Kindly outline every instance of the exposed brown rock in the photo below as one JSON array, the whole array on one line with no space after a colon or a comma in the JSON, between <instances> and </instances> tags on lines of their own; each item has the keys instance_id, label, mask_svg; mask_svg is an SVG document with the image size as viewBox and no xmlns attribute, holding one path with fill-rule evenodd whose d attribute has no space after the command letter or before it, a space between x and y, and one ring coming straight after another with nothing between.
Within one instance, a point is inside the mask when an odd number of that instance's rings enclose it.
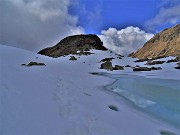
<instances>
[{"instance_id":1,"label":"exposed brown rock","mask_svg":"<svg viewBox=\"0 0 180 135\"><path fill-rule=\"evenodd\" d=\"M150 58L165 56L176 56L180 55L180 24L177 25L171 28L166 29L157 34L147 42L146 42L142 48L137 51L130 54L129 55L130 57L137 58L141 59Z\"/></svg>"},{"instance_id":2,"label":"exposed brown rock","mask_svg":"<svg viewBox=\"0 0 180 135\"><path fill-rule=\"evenodd\" d=\"M76 35L67 37L61 40L59 43L52 47L46 48L38 52L38 54L40 54L52 57L58 57L71 54L79 54L78 51L83 52L80 54L84 55L86 55L91 54L88 52L84 53L85 51L89 51L90 49L103 50L107 50L103 45L103 43L97 35L94 35L90 34L88 35Z\"/></svg>"},{"instance_id":3,"label":"exposed brown rock","mask_svg":"<svg viewBox=\"0 0 180 135\"><path fill-rule=\"evenodd\" d=\"M112 70L113 70L113 67L111 62L109 61L107 61L101 64L101 69Z\"/></svg>"},{"instance_id":4,"label":"exposed brown rock","mask_svg":"<svg viewBox=\"0 0 180 135\"><path fill-rule=\"evenodd\" d=\"M114 69L112 70L124 70L124 67L123 66L115 65Z\"/></svg>"}]
</instances>

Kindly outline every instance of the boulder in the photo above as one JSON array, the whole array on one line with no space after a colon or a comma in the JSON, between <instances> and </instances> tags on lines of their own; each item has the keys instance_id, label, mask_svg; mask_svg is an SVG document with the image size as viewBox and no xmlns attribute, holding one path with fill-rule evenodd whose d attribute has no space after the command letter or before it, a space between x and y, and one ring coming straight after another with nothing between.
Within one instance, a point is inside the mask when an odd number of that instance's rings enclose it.
<instances>
[{"instance_id":1,"label":"boulder","mask_svg":"<svg viewBox=\"0 0 180 135\"><path fill-rule=\"evenodd\" d=\"M71 61L77 60L77 58L73 56L72 57L71 55L69 60L73 60Z\"/></svg>"},{"instance_id":2,"label":"boulder","mask_svg":"<svg viewBox=\"0 0 180 135\"><path fill-rule=\"evenodd\" d=\"M145 67L136 67L138 68L134 68L133 71L151 71L151 68Z\"/></svg>"},{"instance_id":3,"label":"boulder","mask_svg":"<svg viewBox=\"0 0 180 135\"><path fill-rule=\"evenodd\" d=\"M166 61L149 61L145 64L148 65L153 65L162 64Z\"/></svg>"},{"instance_id":4,"label":"boulder","mask_svg":"<svg viewBox=\"0 0 180 135\"><path fill-rule=\"evenodd\" d=\"M26 64L22 64L22 66L47 66L43 63L33 62L31 61L30 63Z\"/></svg>"},{"instance_id":5,"label":"boulder","mask_svg":"<svg viewBox=\"0 0 180 135\"><path fill-rule=\"evenodd\" d=\"M116 58L121 59L123 58L119 56Z\"/></svg>"},{"instance_id":6,"label":"boulder","mask_svg":"<svg viewBox=\"0 0 180 135\"><path fill-rule=\"evenodd\" d=\"M132 67L130 65L126 65L125 67Z\"/></svg>"},{"instance_id":7,"label":"boulder","mask_svg":"<svg viewBox=\"0 0 180 135\"><path fill-rule=\"evenodd\" d=\"M145 67L136 67L132 70L135 71L148 71L157 70L161 70L163 68L159 67L149 67L151 68Z\"/></svg>"},{"instance_id":8,"label":"boulder","mask_svg":"<svg viewBox=\"0 0 180 135\"><path fill-rule=\"evenodd\" d=\"M162 68L160 67L151 67L151 70L162 70Z\"/></svg>"},{"instance_id":9,"label":"boulder","mask_svg":"<svg viewBox=\"0 0 180 135\"><path fill-rule=\"evenodd\" d=\"M114 69L111 62L109 61L105 61L107 62L102 63L100 68L103 69L109 70L113 70Z\"/></svg>"},{"instance_id":10,"label":"boulder","mask_svg":"<svg viewBox=\"0 0 180 135\"><path fill-rule=\"evenodd\" d=\"M112 70L124 70L124 67L123 66L115 65L114 69Z\"/></svg>"},{"instance_id":11,"label":"boulder","mask_svg":"<svg viewBox=\"0 0 180 135\"><path fill-rule=\"evenodd\" d=\"M100 61L101 62L113 61L112 60L112 59L116 59L112 57L110 58L105 58Z\"/></svg>"},{"instance_id":12,"label":"boulder","mask_svg":"<svg viewBox=\"0 0 180 135\"><path fill-rule=\"evenodd\" d=\"M179 69L180 71L180 66L176 66L178 67L175 67L175 69Z\"/></svg>"},{"instance_id":13,"label":"boulder","mask_svg":"<svg viewBox=\"0 0 180 135\"><path fill-rule=\"evenodd\" d=\"M118 55L120 57L124 57L124 56L120 54L115 54Z\"/></svg>"},{"instance_id":14,"label":"boulder","mask_svg":"<svg viewBox=\"0 0 180 135\"><path fill-rule=\"evenodd\" d=\"M139 59L133 62L142 62L150 60L147 58L143 59Z\"/></svg>"},{"instance_id":15,"label":"boulder","mask_svg":"<svg viewBox=\"0 0 180 135\"><path fill-rule=\"evenodd\" d=\"M180 62L176 64L179 66L175 67L175 69L180 69Z\"/></svg>"},{"instance_id":16,"label":"boulder","mask_svg":"<svg viewBox=\"0 0 180 135\"><path fill-rule=\"evenodd\" d=\"M169 60L165 63L177 62L179 62L180 61L180 57L175 57L177 58Z\"/></svg>"},{"instance_id":17,"label":"boulder","mask_svg":"<svg viewBox=\"0 0 180 135\"><path fill-rule=\"evenodd\" d=\"M116 111L118 111L118 107L117 107L114 105L110 105L108 106L111 110Z\"/></svg>"},{"instance_id":18,"label":"boulder","mask_svg":"<svg viewBox=\"0 0 180 135\"><path fill-rule=\"evenodd\" d=\"M161 131L160 130L160 135L177 135L175 133L168 131L163 131L165 130Z\"/></svg>"}]
</instances>

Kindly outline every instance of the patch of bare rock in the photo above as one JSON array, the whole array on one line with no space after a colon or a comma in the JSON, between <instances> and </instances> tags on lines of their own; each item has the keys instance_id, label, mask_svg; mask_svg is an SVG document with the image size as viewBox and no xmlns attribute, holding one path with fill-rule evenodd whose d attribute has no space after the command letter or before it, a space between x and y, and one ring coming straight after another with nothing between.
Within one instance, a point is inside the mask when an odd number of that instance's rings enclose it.
<instances>
[{"instance_id":1,"label":"patch of bare rock","mask_svg":"<svg viewBox=\"0 0 180 135\"><path fill-rule=\"evenodd\" d=\"M35 66L47 66L43 63L40 63L31 61L30 63L26 64L22 64L22 66L28 66L26 67Z\"/></svg>"},{"instance_id":2,"label":"patch of bare rock","mask_svg":"<svg viewBox=\"0 0 180 135\"><path fill-rule=\"evenodd\" d=\"M150 39L150 40L145 43L143 47L137 50L137 51L130 54L129 53L129 57L137 58L141 59L150 58L169 56L178 56L180 53L180 24L178 24L173 27L166 29L154 35L154 37Z\"/></svg>"},{"instance_id":3,"label":"patch of bare rock","mask_svg":"<svg viewBox=\"0 0 180 135\"><path fill-rule=\"evenodd\" d=\"M179 66L175 67L175 69L179 69L180 71L180 62L176 64Z\"/></svg>"},{"instance_id":4,"label":"patch of bare rock","mask_svg":"<svg viewBox=\"0 0 180 135\"><path fill-rule=\"evenodd\" d=\"M134 70L132 71L148 71L157 70L161 70L163 68L159 67L149 67L151 68L147 67L136 67L132 69Z\"/></svg>"},{"instance_id":5,"label":"patch of bare rock","mask_svg":"<svg viewBox=\"0 0 180 135\"><path fill-rule=\"evenodd\" d=\"M93 54L89 51L92 49L99 50L107 50L103 45L103 43L97 35L91 34L85 35L81 34L83 35L75 35L67 37L63 39L58 43L55 46L46 48L38 52L38 54L40 54L55 58L72 54L75 55L88 55Z\"/></svg>"},{"instance_id":6,"label":"patch of bare rock","mask_svg":"<svg viewBox=\"0 0 180 135\"><path fill-rule=\"evenodd\" d=\"M145 64L148 65L153 65L162 64L166 61L149 61Z\"/></svg>"},{"instance_id":7,"label":"patch of bare rock","mask_svg":"<svg viewBox=\"0 0 180 135\"><path fill-rule=\"evenodd\" d=\"M124 67L123 66L115 65L115 67L113 67L112 62L108 61L107 61L103 63L102 63L100 68L103 69L111 71L114 70L124 70Z\"/></svg>"}]
</instances>

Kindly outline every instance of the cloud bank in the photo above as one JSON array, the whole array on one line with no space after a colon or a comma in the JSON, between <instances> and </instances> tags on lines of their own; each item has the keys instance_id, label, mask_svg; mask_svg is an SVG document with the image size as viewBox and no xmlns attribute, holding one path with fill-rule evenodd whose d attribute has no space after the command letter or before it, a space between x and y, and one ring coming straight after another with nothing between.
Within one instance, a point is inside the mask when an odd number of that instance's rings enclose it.
<instances>
[{"instance_id":1,"label":"cloud bank","mask_svg":"<svg viewBox=\"0 0 180 135\"><path fill-rule=\"evenodd\" d=\"M164 25L174 25L180 23L180 1L176 0L166 0L160 5L160 9L157 15L153 18L152 18L145 23L145 26L148 31L154 31L156 27L158 27Z\"/></svg>"},{"instance_id":2,"label":"cloud bank","mask_svg":"<svg viewBox=\"0 0 180 135\"><path fill-rule=\"evenodd\" d=\"M70 15L68 11L70 6L70 0L1 0L0 5L0 11L1 9L0 16L1 20L0 29L0 43L15 46L20 48L24 48L29 50L36 51L50 45L51 46L56 43L65 36L77 34L84 33L83 27L77 26L78 21L78 17Z\"/></svg>"},{"instance_id":3,"label":"cloud bank","mask_svg":"<svg viewBox=\"0 0 180 135\"><path fill-rule=\"evenodd\" d=\"M135 51L143 46L145 42L146 42L151 38L153 37L153 34L149 33L144 32L146 31L141 30L137 27L130 26L124 29L118 30L114 28L110 28L107 30L103 30L99 36L103 42L105 47L110 50L119 54L126 55L130 54L130 53Z\"/></svg>"}]
</instances>

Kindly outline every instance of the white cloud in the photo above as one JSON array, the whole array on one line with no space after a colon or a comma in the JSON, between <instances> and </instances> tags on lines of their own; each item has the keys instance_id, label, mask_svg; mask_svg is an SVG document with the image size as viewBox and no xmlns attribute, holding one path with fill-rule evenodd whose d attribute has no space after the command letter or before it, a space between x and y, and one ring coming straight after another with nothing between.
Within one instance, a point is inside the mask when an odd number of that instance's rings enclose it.
<instances>
[{"instance_id":1,"label":"white cloud","mask_svg":"<svg viewBox=\"0 0 180 135\"><path fill-rule=\"evenodd\" d=\"M110 28L107 30L103 30L99 36L103 42L105 47L112 51L113 51L119 54L126 55L130 54L130 53L135 51L143 46L145 42L147 42L151 37L152 39L153 34L149 33L144 32L146 31L141 30L137 27L130 26L124 29L118 30L114 28Z\"/></svg>"},{"instance_id":2,"label":"white cloud","mask_svg":"<svg viewBox=\"0 0 180 135\"><path fill-rule=\"evenodd\" d=\"M157 15L153 18L152 18L145 23L145 26L147 30L151 31L155 30L156 27L164 25L174 25L180 23L180 2L176 1L177 0L172 1L166 0L164 4L163 2L163 6L162 4L161 7ZM166 6L164 5L169 5L168 4L172 6Z\"/></svg>"},{"instance_id":3,"label":"white cloud","mask_svg":"<svg viewBox=\"0 0 180 135\"><path fill-rule=\"evenodd\" d=\"M0 27L1 32L0 33L0 44L7 44L18 47L27 49L29 50L38 51L38 50L58 42L62 38L69 35L76 34L84 33L83 27L77 26L78 21L78 17L69 14L68 10L70 5L70 0L1 0L0 8L1 10L0 15L2 19Z\"/></svg>"}]
</instances>

